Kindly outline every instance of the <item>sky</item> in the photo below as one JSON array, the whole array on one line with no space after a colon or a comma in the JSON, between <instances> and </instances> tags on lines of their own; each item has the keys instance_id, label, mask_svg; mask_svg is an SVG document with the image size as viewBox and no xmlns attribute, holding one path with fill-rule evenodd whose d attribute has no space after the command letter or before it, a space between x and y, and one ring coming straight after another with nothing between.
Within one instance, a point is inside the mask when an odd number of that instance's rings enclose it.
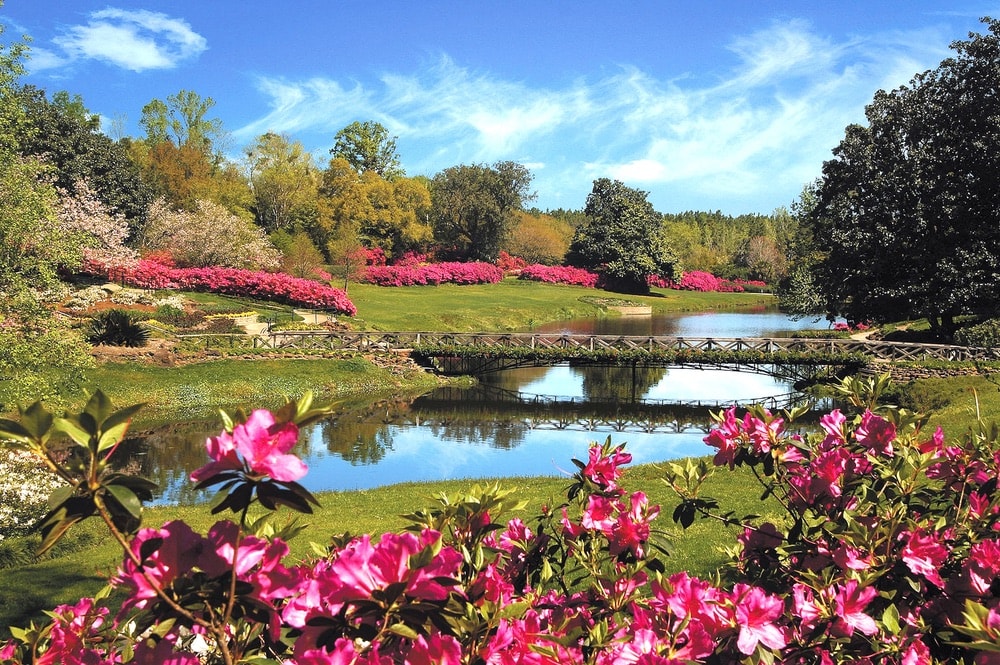
<instances>
[{"instance_id":1,"label":"sky","mask_svg":"<svg viewBox=\"0 0 1000 665\"><path fill-rule=\"evenodd\" d=\"M284 0L4 0L0 13L4 42L30 36L30 58L22 81L52 92L63 90L79 95L112 137L144 135L139 120L144 105L187 89L216 102L208 117L221 119L227 132L226 153L236 161L258 135L271 131L300 142L325 166L337 132L354 121L377 121L397 138L397 150L407 175L433 175L450 166L513 160L530 168L538 209L583 209L595 178L613 178L644 191L659 212L695 210L766 214L794 203L805 185L817 177L850 123L864 123L864 108L878 89L894 89L949 56L949 43L985 29L979 18L1000 15L1000 0L656 0Z\"/></svg>"}]
</instances>

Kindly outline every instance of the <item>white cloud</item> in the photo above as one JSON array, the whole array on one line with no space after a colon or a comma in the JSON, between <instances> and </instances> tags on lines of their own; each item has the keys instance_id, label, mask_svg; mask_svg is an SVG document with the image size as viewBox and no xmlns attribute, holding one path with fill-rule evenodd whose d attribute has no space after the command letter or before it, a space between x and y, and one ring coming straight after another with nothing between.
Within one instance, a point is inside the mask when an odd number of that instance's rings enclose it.
<instances>
[{"instance_id":1,"label":"white cloud","mask_svg":"<svg viewBox=\"0 0 1000 665\"><path fill-rule=\"evenodd\" d=\"M143 10L125 10L108 8L90 14L88 24L69 27L65 33L52 40L61 49L69 60L94 59L136 72L154 69L167 69L175 67L182 61L196 57L208 47L206 39L192 30L186 21L162 13Z\"/></svg>"},{"instance_id":2,"label":"white cloud","mask_svg":"<svg viewBox=\"0 0 1000 665\"><path fill-rule=\"evenodd\" d=\"M421 148L401 155L408 171L430 175L453 164L506 159L546 165L536 173L535 189L558 205L581 206L593 178L611 176L651 191L651 201L660 195L670 210L682 197L743 202L768 212L758 201L768 199L784 206L796 196L806 182L816 176L848 123L863 121L863 109L876 90L904 84L915 72L934 66L947 54L948 37L931 31L850 37L837 42L817 34L808 23L792 20L735 39L730 46L738 62L709 81L681 75L667 80L629 66L599 78L581 78L542 88L461 67L447 57L411 73L387 72L374 81L343 83L333 79L259 79L258 88L270 101L270 113L236 132L236 137L247 141L263 131L321 131L330 136L351 121L373 119L385 125L405 145Z\"/></svg>"}]
</instances>

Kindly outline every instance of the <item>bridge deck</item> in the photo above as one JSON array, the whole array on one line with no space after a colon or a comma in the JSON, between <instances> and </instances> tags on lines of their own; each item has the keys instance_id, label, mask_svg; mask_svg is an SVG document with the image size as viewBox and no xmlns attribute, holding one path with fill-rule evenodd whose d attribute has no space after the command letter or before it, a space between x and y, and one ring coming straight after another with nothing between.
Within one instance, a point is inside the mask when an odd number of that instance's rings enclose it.
<instances>
[{"instance_id":1,"label":"bridge deck","mask_svg":"<svg viewBox=\"0 0 1000 665\"><path fill-rule=\"evenodd\" d=\"M573 351L584 352L613 351L661 351L688 352L694 354L714 352L751 352L765 354L862 354L872 359L891 361L971 361L1000 359L1000 349L937 344L922 344L837 338L739 338L562 334L542 333L472 333L416 332L308 331L283 331L257 335L250 340L255 348L289 348L343 350L370 352L375 350L400 351L419 349L424 352L440 350L488 351L492 354L514 356L525 351L548 351L557 356L560 349L569 358Z\"/></svg>"}]
</instances>

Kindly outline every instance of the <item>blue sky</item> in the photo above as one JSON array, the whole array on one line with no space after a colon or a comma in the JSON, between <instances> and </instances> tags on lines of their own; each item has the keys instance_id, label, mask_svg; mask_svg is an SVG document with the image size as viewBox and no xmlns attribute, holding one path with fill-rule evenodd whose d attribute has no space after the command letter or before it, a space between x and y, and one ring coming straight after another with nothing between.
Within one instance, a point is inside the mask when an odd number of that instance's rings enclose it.
<instances>
[{"instance_id":1,"label":"blue sky","mask_svg":"<svg viewBox=\"0 0 1000 665\"><path fill-rule=\"evenodd\" d=\"M864 121L863 110L877 89L894 88L949 56L948 44L983 28L980 16L1000 16L1000 4L981 0L842 0L536 1L285 0L6 0L0 10L6 41L27 34L32 39L26 84L80 94L91 111L124 124L127 135L142 135L138 123L143 105L185 89L216 100L212 115L221 119L229 133L228 153L235 158L257 135L269 131L287 133L325 162L336 131L356 120L378 120L398 138L397 147L408 175L432 175L450 165L515 160L532 169L538 208L582 208L595 178L612 177L646 191L658 211L713 210L768 213L795 200L804 184L817 177L848 123Z\"/></svg>"}]
</instances>

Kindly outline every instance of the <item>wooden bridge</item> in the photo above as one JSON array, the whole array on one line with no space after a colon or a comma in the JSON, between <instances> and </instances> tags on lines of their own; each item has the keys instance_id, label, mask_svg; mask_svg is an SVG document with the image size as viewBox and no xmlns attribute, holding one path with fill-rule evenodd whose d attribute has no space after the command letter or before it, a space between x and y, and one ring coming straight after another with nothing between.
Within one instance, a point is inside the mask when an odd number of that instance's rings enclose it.
<instances>
[{"instance_id":1,"label":"wooden bridge","mask_svg":"<svg viewBox=\"0 0 1000 665\"><path fill-rule=\"evenodd\" d=\"M551 333L475 333L341 331L275 331L229 341L233 345L248 345L254 348L324 350L366 353L377 352L408 352L434 361L442 371L453 373L481 373L514 366L555 364L568 361L608 364L703 365L741 364L826 365L858 365L873 361L904 362L967 362L1000 360L1000 348L967 347L952 345L860 340L845 338L736 338L567 334Z\"/></svg>"}]
</instances>

